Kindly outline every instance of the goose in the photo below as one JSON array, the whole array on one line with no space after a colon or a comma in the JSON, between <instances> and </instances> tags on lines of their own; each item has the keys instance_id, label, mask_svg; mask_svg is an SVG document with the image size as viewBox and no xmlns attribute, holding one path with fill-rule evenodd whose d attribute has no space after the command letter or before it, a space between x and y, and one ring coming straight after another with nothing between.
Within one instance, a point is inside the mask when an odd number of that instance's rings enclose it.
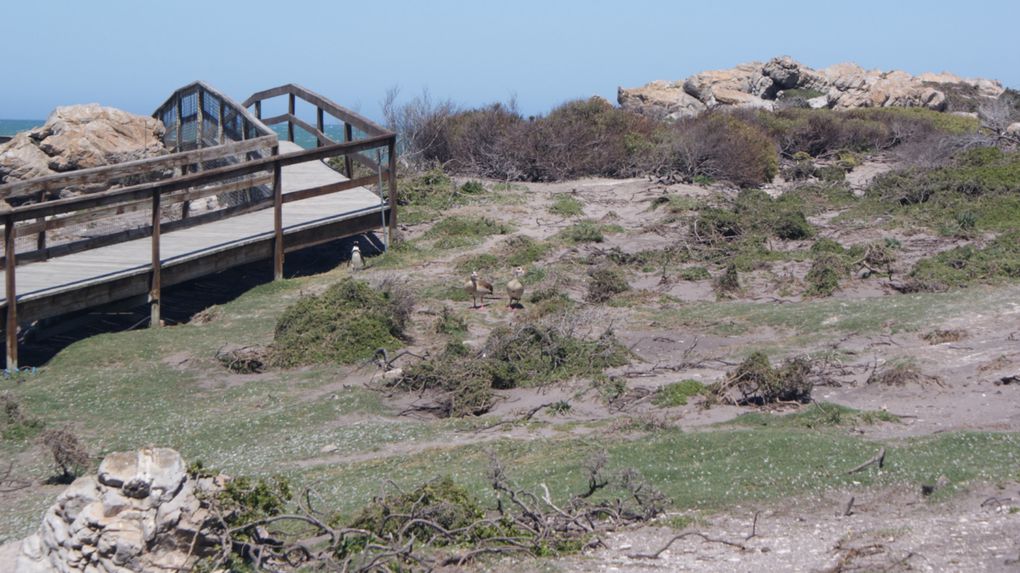
<instances>
[{"instance_id":1,"label":"goose","mask_svg":"<svg viewBox=\"0 0 1020 573\"><path fill-rule=\"evenodd\" d=\"M509 301L508 302L508 308L516 308L520 306L520 302L524 293L524 286L519 279L524 275L524 270L522 267L518 267L513 270L513 278L507 283L506 287Z\"/></svg>"},{"instance_id":2,"label":"goose","mask_svg":"<svg viewBox=\"0 0 1020 573\"><path fill-rule=\"evenodd\" d=\"M477 272L473 271L468 279L464 284L465 292L472 297L473 308L478 308L477 299L481 298L484 304L484 297L487 293L490 295L494 293L492 284L484 280L480 279Z\"/></svg>"},{"instance_id":3,"label":"goose","mask_svg":"<svg viewBox=\"0 0 1020 573\"><path fill-rule=\"evenodd\" d=\"M352 248L349 263L349 267L355 270L358 270L364 268L364 261L358 244L355 244Z\"/></svg>"}]
</instances>

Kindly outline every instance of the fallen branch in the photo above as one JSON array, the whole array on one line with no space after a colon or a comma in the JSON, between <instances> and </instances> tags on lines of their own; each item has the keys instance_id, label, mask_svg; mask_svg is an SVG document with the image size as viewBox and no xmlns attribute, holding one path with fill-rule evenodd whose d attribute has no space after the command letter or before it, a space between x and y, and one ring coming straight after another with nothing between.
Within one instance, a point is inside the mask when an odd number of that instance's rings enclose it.
<instances>
[{"instance_id":1,"label":"fallen branch","mask_svg":"<svg viewBox=\"0 0 1020 573\"><path fill-rule=\"evenodd\" d=\"M671 539L660 549L652 553L640 553L628 554L627 557L631 559L657 559L676 542L685 538L693 536L701 538L703 542L721 544L737 548L745 552L748 548L743 544L722 539L713 538L699 532L686 532L675 536Z\"/></svg>"},{"instance_id":2,"label":"fallen branch","mask_svg":"<svg viewBox=\"0 0 1020 573\"><path fill-rule=\"evenodd\" d=\"M874 457L850 470L846 473L849 475L856 473L872 465L876 464L880 470L884 464L884 460L886 453L886 449L883 447Z\"/></svg>"}]
</instances>

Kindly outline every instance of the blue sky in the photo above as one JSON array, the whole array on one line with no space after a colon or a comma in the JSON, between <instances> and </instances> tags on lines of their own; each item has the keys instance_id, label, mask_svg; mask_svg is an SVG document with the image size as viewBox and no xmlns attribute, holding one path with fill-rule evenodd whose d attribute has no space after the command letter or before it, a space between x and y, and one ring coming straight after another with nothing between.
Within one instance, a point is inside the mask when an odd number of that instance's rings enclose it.
<instances>
[{"instance_id":1,"label":"blue sky","mask_svg":"<svg viewBox=\"0 0 1020 573\"><path fill-rule=\"evenodd\" d=\"M387 89L397 85L406 98L428 89L433 96L472 106L516 96L523 113L539 113L569 99L599 94L615 102L617 86L637 86L655 79L678 79L696 72L786 54L815 67L853 60L868 68L938 71L999 79L1009 86L1020 87L1020 66L1016 65L1020 2L972 0L968 2L863 0L850 3L702 1L697 3L630 0L475 2L450 0L341 2L311 1L72 1L18 0L2 5L0 118L44 118L56 105L97 102L148 115L177 87L201 78L240 101L257 90L289 82L299 83L376 119Z\"/></svg>"}]
</instances>

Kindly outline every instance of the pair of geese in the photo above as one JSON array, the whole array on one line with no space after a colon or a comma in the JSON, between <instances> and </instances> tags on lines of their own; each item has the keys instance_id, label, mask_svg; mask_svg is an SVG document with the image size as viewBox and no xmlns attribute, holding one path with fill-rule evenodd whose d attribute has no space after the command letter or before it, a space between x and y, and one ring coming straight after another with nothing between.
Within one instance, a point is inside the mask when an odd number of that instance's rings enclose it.
<instances>
[{"instance_id":1,"label":"pair of geese","mask_svg":"<svg viewBox=\"0 0 1020 573\"><path fill-rule=\"evenodd\" d=\"M481 299L484 303L484 296L494 294L494 289L491 283L480 278L477 271L473 271L468 279L464 284L464 289L466 293L472 297L473 308L478 308L478 300ZM524 275L524 268L518 267L513 270L513 277L507 282L506 289L508 297L508 307L515 308L515 304L519 305L524 293L524 287L519 278Z\"/></svg>"},{"instance_id":2,"label":"pair of geese","mask_svg":"<svg viewBox=\"0 0 1020 573\"><path fill-rule=\"evenodd\" d=\"M493 285L489 282L479 278L477 271L473 271L468 279L464 284L464 289L472 298L473 308L478 308L478 300L481 299L484 303L484 297L494 293ZM515 303L519 305L524 293L524 287L519 278L524 275L524 270L521 266L513 269L513 278L507 283L506 288L509 301L508 306L514 308ZM355 244L352 249L349 265L352 269L362 269L365 265L359 246Z\"/></svg>"}]
</instances>

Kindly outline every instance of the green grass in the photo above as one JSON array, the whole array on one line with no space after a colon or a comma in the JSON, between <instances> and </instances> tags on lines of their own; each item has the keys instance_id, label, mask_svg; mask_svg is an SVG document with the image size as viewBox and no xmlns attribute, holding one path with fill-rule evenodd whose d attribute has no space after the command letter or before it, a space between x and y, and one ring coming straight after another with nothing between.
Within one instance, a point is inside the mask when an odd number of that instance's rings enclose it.
<instances>
[{"instance_id":1,"label":"green grass","mask_svg":"<svg viewBox=\"0 0 1020 573\"><path fill-rule=\"evenodd\" d=\"M899 422L899 417L884 411L861 411L835 404L825 403L813 403L794 413L781 415L759 412L750 412L739 416L725 425L778 428L798 428L819 429L833 427L872 425L883 422Z\"/></svg>"},{"instance_id":2,"label":"green grass","mask_svg":"<svg viewBox=\"0 0 1020 573\"><path fill-rule=\"evenodd\" d=\"M650 319L663 326L701 328L719 334L736 334L747 333L761 327L770 327L780 329L790 336L823 337L856 332L877 332L887 325L895 332L917 330L959 316L964 316L994 308L1003 297L1016 297L1018 289L1013 286L994 289L958 291L946 293L922 293L890 297L845 300L817 299L779 305L737 301L689 303L681 307L651 311L642 314L636 319L645 325Z\"/></svg>"},{"instance_id":3,"label":"green grass","mask_svg":"<svg viewBox=\"0 0 1020 573\"><path fill-rule=\"evenodd\" d=\"M1014 231L1000 236L983 248L979 248L969 245L954 248L917 262L909 277L925 290L939 290L969 286L976 283L993 283L1020 279L1020 231Z\"/></svg>"},{"instance_id":4,"label":"green grass","mask_svg":"<svg viewBox=\"0 0 1020 573\"><path fill-rule=\"evenodd\" d=\"M548 210L551 214L566 218L582 216L584 212L583 204L576 198L566 193L559 193L554 196L553 201Z\"/></svg>"},{"instance_id":5,"label":"green grass","mask_svg":"<svg viewBox=\"0 0 1020 573\"><path fill-rule=\"evenodd\" d=\"M559 235L569 243L582 243L591 242L600 243L604 241L606 234L618 233L623 231L623 228L618 225L598 223L590 219L586 219L578 222L563 230Z\"/></svg>"},{"instance_id":6,"label":"green grass","mask_svg":"<svg viewBox=\"0 0 1020 573\"><path fill-rule=\"evenodd\" d=\"M705 386L699 381L689 379L667 385L658 389L652 403L658 406L665 407L669 407L682 406L687 404L689 399L696 396L706 394Z\"/></svg>"},{"instance_id":7,"label":"green grass","mask_svg":"<svg viewBox=\"0 0 1020 573\"><path fill-rule=\"evenodd\" d=\"M956 432L901 442L881 443L847 435L799 428L758 427L753 429L686 433L674 430L657 431L634 439L604 438L601 445L608 453L610 468L634 468L671 498L676 509L716 509L744 502L761 502L847 487L855 483L867 486L931 483L942 474L951 482L944 495L974 480L991 481L1015 478L1017 470L1016 449L1020 444L1020 434ZM521 441L504 439L489 444L437 449L408 456L348 465L317 468L304 477L337 486L327 493L349 512L378 493L376 476L384 474L406 489L438 475L448 475L490 504L494 502L485 478L490 451L512 470L510 475L519 485L545 483L557 499L584 489L583 463L600 447L582 438ZM846 471L873 456L883 446L888 448L883 472L867 471L848 476Z\"/></svg>"}]
</instances>

